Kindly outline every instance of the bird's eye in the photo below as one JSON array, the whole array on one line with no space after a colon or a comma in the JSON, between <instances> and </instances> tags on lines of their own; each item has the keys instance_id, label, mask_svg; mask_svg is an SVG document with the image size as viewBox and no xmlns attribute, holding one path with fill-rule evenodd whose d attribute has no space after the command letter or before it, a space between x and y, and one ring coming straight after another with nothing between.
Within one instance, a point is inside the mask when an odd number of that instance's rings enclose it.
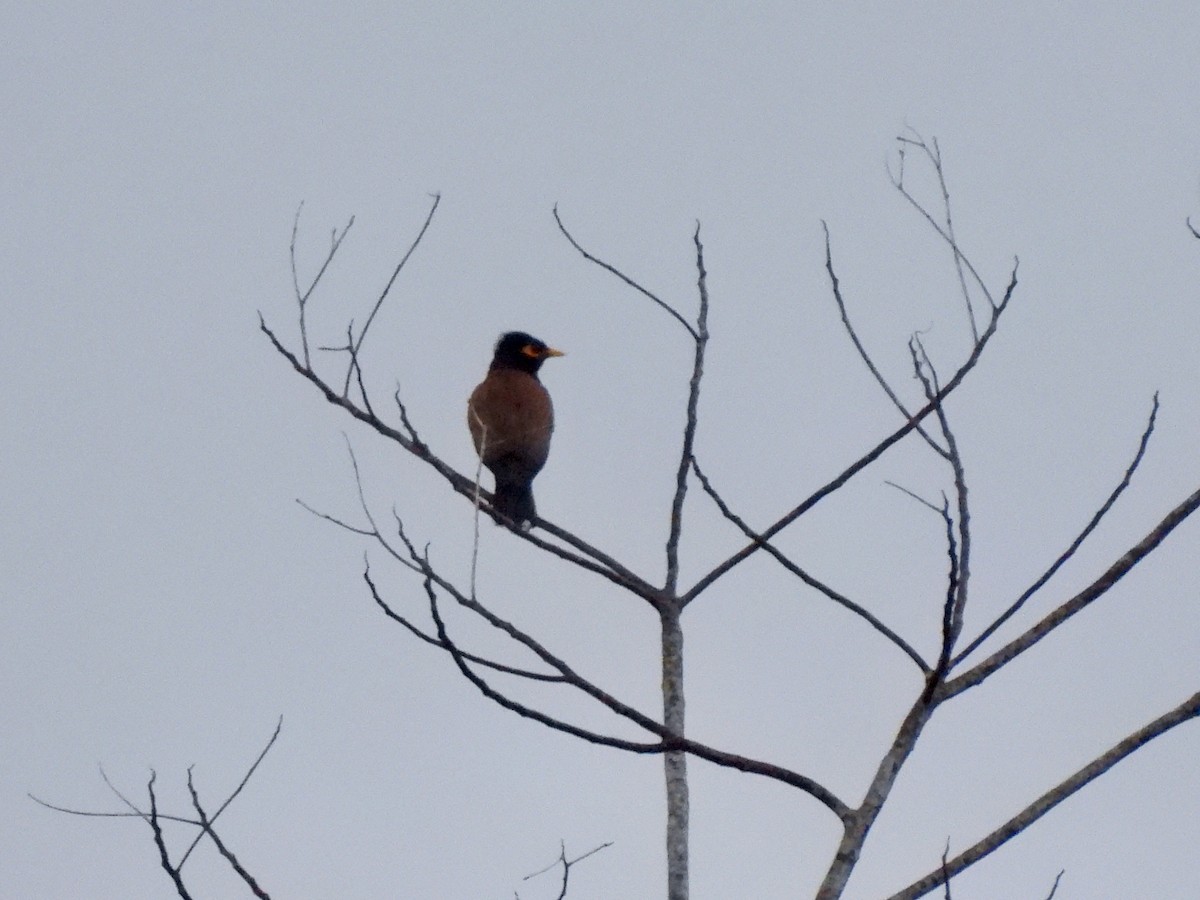
<instances>
[{"instance_id":1,"label":"bird's eye","mask_svg":"<svg viewBox=\"0 0 1200 900\"><path fill-rule=\"evenodd\" d=\"M522 354L535 359L540 358L542 355L540 350L533 344L526 344L521 350Z\"/></svg>"}]
</instances>

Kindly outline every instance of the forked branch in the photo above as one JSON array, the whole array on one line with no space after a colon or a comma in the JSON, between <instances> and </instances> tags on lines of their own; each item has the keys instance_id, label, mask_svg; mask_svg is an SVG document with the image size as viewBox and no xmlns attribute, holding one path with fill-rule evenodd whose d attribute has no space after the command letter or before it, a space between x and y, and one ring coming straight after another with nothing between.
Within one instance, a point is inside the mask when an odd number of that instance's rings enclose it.
<instances>
[{"instance_id":1,"label":"forked branch","mask_svg":"<svg viewBox=\"0 0 1200 900\"><path fill-rule=\"evenodd\" d=\"M560 855L554 862L540 870L525 876L522 880L527 881L538 877L560 866L562 867L562 876L559 894L557 895L556 900L564 900L567 894L570 872L571 868L577 864L612 845L611 841L602 844L572 859L568 859L565 850L565 843L560 843Z\"/></svg>"},{"instance_id":2,"label":"forked branch","mask_svg":"<svg viewBox=\"0 0 1200 900\"><path fill-rule=\"evenodd\" d=\"M1154 429L1159 406L1157 391L1154 395L1150 416L1133 459L1125 471L1121 480L1082 530L1065 550L1054 561L1006 610L991 623L973 640L955 656L952 664L956 665L976 649L1022 608L1029 599L1040 590L1075 553L1115 504L1117 500L1129 485L1144 456Z\"/></svg>"},{"instance_id":3,"label":"forked branch","mask_svg":"<svg viewBox=\"0 0 1200 900\"><path fill-rule=\"evenodd\" d=\"M1173 509L1140 541L1132 547L1095 580L1022 634L970 669L947 682L940 694L942 700L947 699L979 684L1027 650L1107 592L1139 563L1151 554L1168 535L1200 507L1200 488Z\"/></svg>"},{"instance_id":4,"label":"forked branch","mask_svg":"<svg viewBox=\"0 0 1200 900\"><path fill-rule=\"evenodd\" d=\"M586 260L609 272L669 314L675 320L692 336L693 340L699 339L696 329L673 307L641 284L612 265L595 256L581 246L564 224L555 205L553 209L554 218L561 232L574 249L578 251Z\"/></svg>"}]
</instances>

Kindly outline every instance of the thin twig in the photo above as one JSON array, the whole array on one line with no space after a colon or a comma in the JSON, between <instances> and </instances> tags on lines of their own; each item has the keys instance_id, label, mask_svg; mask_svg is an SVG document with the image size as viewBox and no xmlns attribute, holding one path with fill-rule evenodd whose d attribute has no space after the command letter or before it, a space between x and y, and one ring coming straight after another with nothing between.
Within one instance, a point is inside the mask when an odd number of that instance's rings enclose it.
<instances>
[{"instance_id":1,"label":"thin twig","mask_svg":"<svg viewBox=\"0 0 1200 900\"><path fill-rule=\"evenodd\" d=\"M825 241L825 265L834 298L843 326L859 355L876 381L906 420L911 419L911 414L879 370L866 350L849 318L848 311L840 287L840 281L837 276L832 262L830 233L827 223L822 219ZM935 452L945 458L947 451L937 443L923 426L918 425L915 430Z\"/></svg>"},{"instance_id":2,"label":"thin twig","mask_svg":"<svg viewBox=\"0 0 1200 900\"><path fill-rule=\"evenodd\" d=\"M997 304L992 293L968 257L964 255L954 239L933 217L931 213L917 200L910 194L899 179L892 177L892 183L901 194L921 215L950 248L966 268L988 301L994 318L995 313L1003 303ZM901 143L920 147L927 150L922 142L900 136L896 140Z\"/></svg>"},{"instance_id":3,"label":"thin twig","mask_svg":"<svg viewBox=\"0 0 1200 900\"><path fill-rule=\"evenodd\" d=\"M912 490L890 480L885 480L885 484L899 491L923 506L940 515L943 509L936 504L921 496ZM946 499L943 492L943 502Z\"/></svg>"},{"instance_id":4,"label":"thin twig","mask_svg":"<svg viewBox=\"0 0 1200 900\"><path fill-rule=\"evenodd\" d=\"M415 446L426 452L427 449L420 439L408 415L407 409L401 398L399 382L396 387L394 398L397 407L401 422L407 434Z\"/></svg>"},{"instance_id":5,"label":"thin twig","mask_svg":"<svg viewBox=\"0 0 1200 900\"><path fill-rule=\"evenodd\" d=\"M44 800L31 793L27 793L28 798L41 806L54 811L76 816L98 818L139 818L149 824L149 813L136 808L132 811L128 812L94 811L81 810L57 805ZM161 813L158 813L158 818L163 821L170 821L190 825L199 825L199 822L193 819Z\"/></svg>"},{"instance_id":6,"label":"thin twig","mask_svg":"<svg viewBox=\"0 0 1200 900\"><path fill-rule=\"evenodd\" d=\"M1053 900L1062 877L1065 873L1065 869L1058 872L1052 885L1050 892L1047 896L1046 900Z\"/></svg>"},{"instance_id":7,"label":"thin twig","mask_svg":"<svg viewBox=\"0 0 1200 900\"><path fill-rule=\"evenodd\" d=\"M693 340L697 340L698 336L695 330L679 312L652 292L628 276L612 265L596 257L583 248L566 228L555 205L553 209L553 214L559 229L572 246L587 260L609 272L653 302L669 314L692 335Z\"/></svg>"},{"instance_id":8,"label":"thin twig","mask_svg":"<svg viewBox=\"0 0 1200 900\"><path fill-rule=\"evenodd\" d=\"M376 537L376 532L371 529L367 529L352 525L345 521L330 514L321 511L311 506L301 499L297 498L295 502L304 509L316 517L329 522L343 529L359 535L370 537Z\"/></svg>"},{"instance_id":9,"label":"thin twig","mask_svg":"<svg viewBox=\"0 0 1200 900\"><path fill-rule=\"evenodd\" d=\"M311 369L311 360L306 325L307 303L327 270L354 221L354 216L350 218L340 234L333 229L330 249L316 274L305 291L301 292L297 273L296 254L296 246L300 216L304 205L302 201L297 210L293 224L289 253L293 286L299 309L299 323L304 363L305 367Z\"/></svg>"},{"instance_id":10,"label":"thin twig","mask_svg":"<svg viewBox=\"0 0 1200 900\"><path fill-rule=\"evenodd\" d=\"M477 598L476 590L477 568L480 539L481 497L481 485L483 462L487 446L487 427L472 405L468 404L469 415L473 417L479 429L479 445L477 449L478 461L475 474L475 491L473 499L473 539L470 569L470 594L472 601Z\"/></svg>"},{"instance_id":11,"label":"thin twig","mask_svg":"<svg viewBox=\"0 0 1200 900\"><path fill-rule=\"evenodd\" d=\"M916 140L906 139L910 143L922 149L932 165L941 191L946 234L949 239L966 311L968 316L973 340L978 340L978 332L973 305L963 269L964 256L959 250L953 227L952 212L949 193L944 173L940 147L935 136L928 143L913 129L908 130L915 136Z\"/></svg>"},{"instance_id":12,"label":"thin twig","mask_svg":"<svg viewBox=\"0 0 1200 900\"><path fill-rule=\"evenodd\" d=\"M357 337L351 343L351 367L347 370L345 386L343 392L348 392L351 373L358 357L364 339L376 315L382 306L399 274L420 243L431 223L441 199L440 193L435 193L429 211L421 228L407 251L395 267L385 286L381 292Z\"/></svg>"}]
</instances>

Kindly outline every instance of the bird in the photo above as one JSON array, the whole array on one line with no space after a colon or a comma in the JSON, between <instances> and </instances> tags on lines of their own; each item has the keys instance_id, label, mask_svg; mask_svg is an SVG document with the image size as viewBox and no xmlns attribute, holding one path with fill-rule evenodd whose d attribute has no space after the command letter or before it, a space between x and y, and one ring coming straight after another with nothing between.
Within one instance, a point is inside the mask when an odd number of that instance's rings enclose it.
<instances>
[{"instance_id":1,"label":"bird","mask_svg":"<svg viewBox=\"0 0 1200 900\"><path fill-rule=\"evenodd\" d=\"M533 479L546 463L553 429L553 408L549 394L538 378L538 372L545 360L565 354L524 332L514 331L502 334L495 344L493 357L485 378L472 392L468 401L467 422L477 454L494 476L493 510L508 519L521 530L528 530L537 514L531 486Z\"/></svg>"}]
</instances>

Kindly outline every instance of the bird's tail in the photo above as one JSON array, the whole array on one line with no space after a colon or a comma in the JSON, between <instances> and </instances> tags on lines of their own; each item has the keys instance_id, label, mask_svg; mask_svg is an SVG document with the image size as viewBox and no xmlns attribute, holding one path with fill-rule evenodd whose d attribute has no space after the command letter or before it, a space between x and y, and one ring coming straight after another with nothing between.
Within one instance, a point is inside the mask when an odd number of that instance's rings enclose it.
<instances>
[{"instance_id":1,"label":"bird's tail","mask_svg":"<svg viewBox=\"0 0 1200 900\"><path fill-rule=\"evenodd\" d=\"M527 521L532 521L536 516L536 508L530 484L506 483L497 483L493 498L493 507L496 511L509 518L519 527Z\"/></svg>"}]
</instances>

